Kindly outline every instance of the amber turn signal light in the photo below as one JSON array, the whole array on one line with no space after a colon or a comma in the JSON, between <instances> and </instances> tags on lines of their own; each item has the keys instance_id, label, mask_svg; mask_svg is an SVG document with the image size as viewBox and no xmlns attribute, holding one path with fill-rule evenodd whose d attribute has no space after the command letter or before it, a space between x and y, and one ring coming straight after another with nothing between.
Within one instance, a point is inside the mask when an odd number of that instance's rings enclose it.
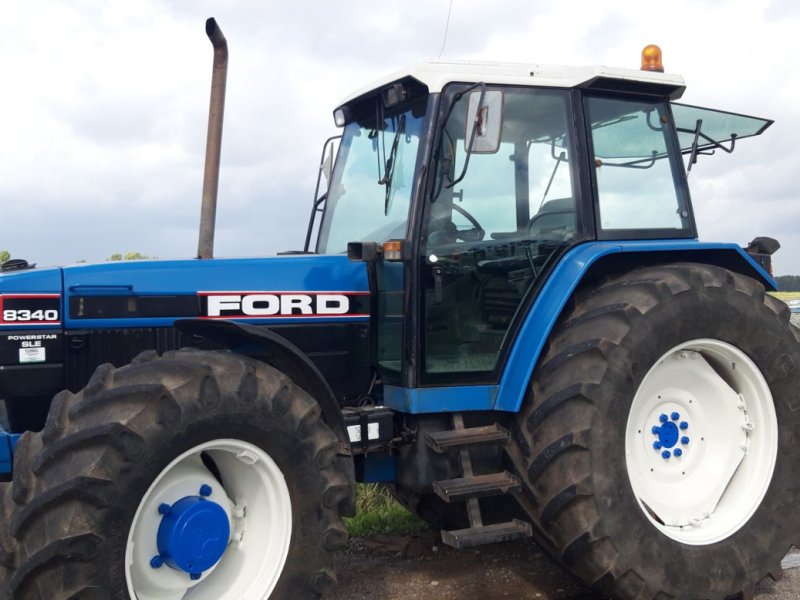
<instances>
[{"instance_id":1,"label":"amber turn signal light","mask_svg":"<svg viewBox=\"0 0 800 600\"><path fill-rule=\"evenodd\" d=\"M383 253L385 261L401 261L403 258L403 240L390 240L383 243Z\"/></svg>"}]
</instances>

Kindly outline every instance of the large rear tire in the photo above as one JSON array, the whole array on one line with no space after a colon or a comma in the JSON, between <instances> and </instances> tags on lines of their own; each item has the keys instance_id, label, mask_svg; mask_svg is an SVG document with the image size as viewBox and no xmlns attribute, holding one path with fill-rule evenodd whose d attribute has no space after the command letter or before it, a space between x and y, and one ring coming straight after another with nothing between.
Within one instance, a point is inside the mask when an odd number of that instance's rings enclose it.
<instances>
[{"instance_id":1,"label":"large rear tire","mask_svg":"<svg viewBox=\"0 0 800 600\"><path fill-rule=\"evenodd\" d=\"M21 437L15 459L11 532L17 542L16 567L9 587L14 599L120 598L182 598L186 594L202 600L318 597L335 582L331 552L348 538L339 514L354 491L337 465L338 440L322 419L319 405L284 375L269 366L235 354L183 350L159 356L145 352L130 365L115 370L110 364L99 367L85 389L78 394L62 393L54 401L43 432Z\"/></svg>"},{"instance_id":2,"label":"large rear tire","mask_svg":"<svg viewBox=\"0 0 800 600\"><path fill-rule=\"evenodd\" d=\"M753 280L717 267L689 263L637 269L578 292L571 310L560 320L536 371L518 422L518 440L509 453L526 485L536 525L546 537L556 558L597 591L622 599L751 597L756 583L766 575L779 576L781 559L791 545L800 542L799 526L794 516L800 488L800 396L800 331L787 325L788 311Z\"/></svg>"}]
</instances>

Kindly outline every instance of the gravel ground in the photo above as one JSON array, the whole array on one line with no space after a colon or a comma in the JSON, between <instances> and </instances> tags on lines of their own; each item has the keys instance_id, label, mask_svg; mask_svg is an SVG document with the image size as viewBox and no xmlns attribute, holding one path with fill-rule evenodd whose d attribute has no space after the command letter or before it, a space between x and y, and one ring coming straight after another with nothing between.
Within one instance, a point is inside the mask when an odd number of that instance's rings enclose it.
<instances>
[{"instance_id":1,"label":"gravel ground","mask_svg":"<svg viewBox=\"0 0 800 600\"><path fill-rule=\"evenodd\" d=\"M335 561L339 582L338 589L325 596L326 600L482 600L500 598L543 600L601 600L601 596L591 593L543 553L533 542L525 541L491 545L469 550L458 551L442 545L435 533L419 537L384 537L352 539L346 549L337 553ZM768 578L760 584L755 597L762 600L784 600L800 598L800 569L788 568L780 581L774 582ZM800 566L800 554L793 554L789 562Z\"/></svg>"}]
</instances>

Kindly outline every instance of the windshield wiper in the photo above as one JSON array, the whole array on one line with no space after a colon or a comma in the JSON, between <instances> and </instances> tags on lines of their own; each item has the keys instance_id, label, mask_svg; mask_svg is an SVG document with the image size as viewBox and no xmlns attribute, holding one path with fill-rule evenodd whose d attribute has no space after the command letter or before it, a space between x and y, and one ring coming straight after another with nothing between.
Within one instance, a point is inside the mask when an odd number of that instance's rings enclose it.
<instances>
[{"instance_id":1,"label":"windshield wiper","mask_svg":"<svg viewBox=\"0 0 800 600\"><path fill-rule=\"evenodd\" d=\"M391 186L400 138L403 134L405 130L406 115L402 114L399 118L397 126L388 157L386 159L383 177L378 181L378 185L386 185L385 196L385 205L384 209L385 215L388 215L388 211L391 192Z\"/></svg>"},{"instance_id":2,"label":"windshield wiper","mask_svg":"<svg viewBox=\"0 0 800 600\"><path fill-rule=\"evenodd\" d=\"M677 127L677 131L685 133L692 133L694 137L689 150L682 150L683 154L689 153L687 172L691 171L692 165L696 163L699 155L713 155L717 147L727 153L733 153L738 135L732 132L729 137L730 147L726 148L721 143L702 132L703 119L697 119L695 129L693 130ZM700 143L701 137L703 141L702 148Z\"/></svg>"}]
</instances>

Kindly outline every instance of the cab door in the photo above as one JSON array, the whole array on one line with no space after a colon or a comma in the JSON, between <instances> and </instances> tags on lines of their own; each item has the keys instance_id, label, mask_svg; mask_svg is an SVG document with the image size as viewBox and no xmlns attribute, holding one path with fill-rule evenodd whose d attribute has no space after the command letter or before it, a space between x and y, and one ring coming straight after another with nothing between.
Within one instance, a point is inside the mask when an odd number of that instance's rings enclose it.
<instances>
[{"instance_id":1,"label":"cab door","mask_svg":"<svg viewBox=\"0 0 800 600\"><path fill-rule=\"evenodd\" d=\"M565 248L588 235L578 213L577 153L573 136L572 96L568 90L488 87L465 92L466 86L451 86L444 91L442 111L449 111L437 152L436 180L425 203L418 260L421 301L421 354L419 362L419 381L422 385L496 382L522 308L555 258ZM475 145L470 124L477 120L500 127L495 143ZM474 111L481 103L477 95L482 94L490 114L477 115Z\"/></svg>"}]
</instances>

